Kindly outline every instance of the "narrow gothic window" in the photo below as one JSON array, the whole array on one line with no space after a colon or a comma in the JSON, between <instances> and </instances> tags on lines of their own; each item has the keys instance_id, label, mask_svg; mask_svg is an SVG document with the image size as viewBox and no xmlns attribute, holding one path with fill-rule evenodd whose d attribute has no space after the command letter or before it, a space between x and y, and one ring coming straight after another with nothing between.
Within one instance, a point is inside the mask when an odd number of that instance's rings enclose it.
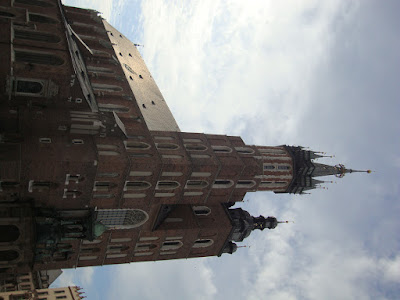
<instances>
[{"instance_id":1,"label":"narrow gothic window","mask_svg":"<svg viewBox=\"0 0 400 300\"><path fill-rule=\"evenodd\" d=\"M9 262L15 260L19 257L19 253L17 251L13 250L4 250L0 251L0 261L5 261Z\"/></svg>"},{"instance_id":2,"label":"narrow gothic window","mask_svg":"<svg viewBox=\"0 0 400 300\"><path fill-rule=\"evenodd\" d=\"M16 29L14 31L14 38L18 39L22 39L35 41L52 43L56 43L60 42L60 38L58 36L51 34L42 32L32 31L28 31Z\"/></svg>"},{"instance_id":3,"label":"narrow gothic window","mask_svg":"<svg viewBox=\"0 0 400 300\"><path fill-rule=\"evenodd\" d=\"M142 142L131 141L127 140L129 141L124 141L125 146L127 150L146 150L150 148L150 145L146 143Z\"/></svg>"},{"instance_id":4,"label":"narrow gothic window","mask_svg":"<svg viewBox=\"0 0 400 300\"><path fill-rule=\"evenodd\" d=\"M15 92L18 94L20 93L25 94L31 94L35 95L40 94L43 92L43 86L42 82L29 80L18 80L20 79L16 80Z\"/></svg>"},{"instance_id":5,"label":"narrow gothic window","mask_svg":"<svg viewBox=\"0 0 400 300\"><path fill-rule=\"evenodd\" d=\"M158 181L157 185L157 189L167 190L171 190L176 188L180 186L180 184L178 182L174 181Z\"/></svg>"},{"instance_id":6,"label":"narrow gothic window","mask_svg":"<svg viewBox=\"0 0 400 300\"><path fill-rule=\"evenodd\" d=\"M153 249L157 247L155 244L140 243L136 245L135 251L147 251Z\"/></svg>"},{"instance_id":7,"label":"narrow gothic window","mask_svg":"<svg viewBox=\"0 0 400 300\"><path fill-rule=\"evenodd\" d=\"M215 188L229 188L233 185L233 181L231 180L224 180L218 179L217 181L216 179L212 187Z\"/></svg>"},{"instance_id":8,"label":"narrow gothic window","mask_svg":"<svg viewBox=\"0 0 400 300\"><path fill-rule=\"evenodd\" d=\"M205 206L193 206L192 208L195 215L200 216L206 216L210 214L211 213L211 209L209 207Z\"/></svg>"},{"instance_id":9,"label":"narrow gothic window","mask_svg":"<svg viewBox=\"0 0 400 300\"><path fill-rule=\"evenodd\" d=\"M170 150L175 150L179 148L179 146L175 144L169 143L157 143L156 145L157 149Z\"/></svg>"},{"instance_id":10,"label":"narrow gothic window","mask_svg":"<svg viewBox=\"0 0 400 300\"><path fill-rule=\"evenodd\" d=\"M212 239L200 239L196 240L193 246L193 248L202 248L211 246L214 242Z\"/></svg>"},{"instance_id":11,"label":"narrow gothic window","mask_svg":"<svg viewBox=\"0 0 400 300\"><path fill-rule=\"evenodd\" d=\"M16 241L19 237L20 233L18 227L14 225L0 225L0 243L4 243L7 242L7 243Z\"/></svg>"},{"instance_id":12,"label":"narrow gothic window","mask_svg":"<svg viewBox=\"0 0 400 300\"><path fill-rule=\"evenodd\" d=\"M208 186L208 182L203 180L188 180L185 188L190 189L200 189L204 188Z\"/></svg>"},{"instance_id":13,"label":"narrow gothic window","mask_svg":"<svg viewBox=\"0 0 400 300\"><path fill-rule=\"evenodd\" d=\"M50 65L62 65L64 62L64 60L57 56L51 54L35 52L31 52L18 50L15 50L15 59L17 62L21 62L37 64Z\"/></svg>"},{"instance_id":14,"label":"narrow gothic window","mask_svg":"<svg viewBox=\"0 0 400 300\"><path fill-rule=\"evenodd\" d=\"M251 148L243 147L235 147L235 149L238 153L243 154L253 154L254 152L255 151Z\"/></svg>"},{"instance_id":15,"label":"narrow gothic window","mask_svg":"<svg viewBox=\"0 0 400 300\"><path fill-rule=\"evenodd\" d=\"M150 187L152 185L148 182L144 181L126 181L125 185L125 189L126 191L139 190L144 190Z\"/></svg>"},{"instance_id":16,"label":"narrow gothic window","mask_svg":"<svg viewBox=\"0 0 400 300\"><path fill-rule=\"evenodd\" d=\"M185 147L187 151L203 151L207 150L207 147L205 145L199 144L185 144Z\"/></svg>"},{"instance_id":17,"label":"narrow gothic window","mask_svg":"<svg viewBox=\"0 0 400 300\"><path fill-rule=\"evenodd\" d=\"M265 164L264 166L264 170L271 170L275 169L275 166L273 165Z\"/></svg>"},{"instance_id":18,"label":"narrow gothic window","mask_svg":"<svg viewBox=\"0 0 400 300\"><path fill-rule=\"evenodd\" d=\"M44 23L53 24L57 24L58 22L58 21L54 19L47 16L38 14L30 13L29 14L29 21L33 22Z\"/></svg>"},{"instance_id":19,"label":"narrow gothic window","mask_svg":"<svg viewBox=\"0 0 400 300\"><path fill-rule=\"evenodd\" d=\"M225 146L211 146L214 152L219 153L231 153L232 151L233 150L229 147Z\"/></svg>"},{"instance_id":20,"label":"narrow gothic window","mask_svg":"<svg viewBox=\"0 0 400 300\"><path fill-rule=\"evenodd\" d=\"M171 250L175 250L178 249L183 246L183 243L180 241L164 241L161 247L161 251Z\"/></svg>"},{"instance_id":21,"label":"narrow gothic window","mask_svg":"<svg viewBox=\"0 0 400 300\"><path fill-rule=\"evenodd\" d=\"M111 188L115 186L109 182L101 181L96 181L94 185L93 191L110 191Z\"/></svg>"},{"instance_id":22,"label":"narrow gothic window","mask_svg":"<svg viewBox=\"0 0 400 300\"><path fill-rule=\"evenodd\" d=\"M290 166L284 165L278 165L277 168L279 170L289 170L290 168Z\"/></svg>"},{"instance_id":23,"label":"narrow gothic window","mask_svg":"<svg viewBox=\"0 0 400 300\"><path fill-rule=\"evenodd\" d=\"M250 180L239 180L237 183L236 188L249 188L253 187L256 183L254 181Z\"/></svg>"},{"instance_id":24,"label":"narrow gothic window","mask_svg":"<svg viewBox=\"0 0 400 300\"><path fill-rule=\"evenodd\" d=\"M11 13L3 11L0 11L0 17L13 18L15 17L15 15Z\"/></svg>"}]
</instances>

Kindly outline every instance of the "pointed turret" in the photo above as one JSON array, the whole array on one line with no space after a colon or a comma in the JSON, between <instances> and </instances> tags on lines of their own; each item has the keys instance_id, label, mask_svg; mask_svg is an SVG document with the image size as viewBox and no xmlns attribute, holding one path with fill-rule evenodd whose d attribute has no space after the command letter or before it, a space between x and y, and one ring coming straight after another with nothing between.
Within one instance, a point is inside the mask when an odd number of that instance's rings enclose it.
<instances>
[{"instance_id":1,"label":"pointed turret","mask_svg":"<svg viewBox=\"0 0 400 300\"><path fill-rule=\"evenodd\" d=\"M317 177L333 175L340 178L344 176L347 173L360 172L371 173L371 170L363 171L347 169L344 165L340 164L333 166L315 162L314 160L326 156L322 155L323 153L306 150L302 147L285 146L285 148L289 153L292 156L294 169L293 172L293 179L286 191L287 193L302 194L304 191L316 188L323 182L314 178Z\"/></svg>"},{"instance_id":2,"label":"pointed turret","mask_svg":"<svg viewBox=\"0 0 400 300\"><path fill-rule=\"evenodd\" d=\"M278 223L287 223L287 221L283 222L277 221L277 219L271 216L267 217L262 216L256 217L252 216L246 211L240 208L234 209L226 209L231 219L233 227L231 234L228 239L221 253L228 253L232 254L236 251L238 247L235 242L241 242L250 235L252 231L256 229L263 230L266 228L273 229L277 227Z\"/></svg>"}]
</instances>

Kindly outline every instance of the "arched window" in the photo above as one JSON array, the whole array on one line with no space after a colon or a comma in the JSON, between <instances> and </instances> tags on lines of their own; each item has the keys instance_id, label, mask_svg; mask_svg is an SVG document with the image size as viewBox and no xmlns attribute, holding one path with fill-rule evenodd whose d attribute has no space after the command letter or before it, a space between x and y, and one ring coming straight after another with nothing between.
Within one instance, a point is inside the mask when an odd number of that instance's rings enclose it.
<instances>
[{"instance_id":1,"label":"arched window","mask_svg":"<svg viewBox=\"0 0 400 300\"><path fill-rule=\"evenodd\" d=\"M239 180L236 185L236 188L251 188L256 184L255 181L249 180Z\"/></svg>"},{"instance_id":2,"label":"arched window","mask_svg":"<svg viewBox=\"0 0 400 300\"><path fill-rule=\"evenodd\" d=\"M205 145L201 144L186 144L184 145L187 151L203 151L207 150L207 147Z\"/></svg>"},{"instance_id":3,"label":"arched window","mask_svg":"<svg viewBox=\"0 0 400 300\"><path fill-rule=\"evenodd\" d=\"M136 244L135 252L136 251L147 251L153 249L157 247L155 244L147 243L140 243Z\"/></svg>"},{"instance_id":4,"label":"arched window","mask_svg":"<svg viewBox=\"0 0 400 300\"><path fill-rule=\"evenodd\" d=\"M22 4L27 5L37 6L44 7L51 7L55 6L53 4L46 1L38 0L14 0L14 3Z\"/></svg>"},{"instance_id":5,"label":"arched window","mask_svg":"<svg viewBox=\"0 0 400 300\"><path fill-rule=\"evenodd\" d=\"M21 39L28 40L37 41L41 42L56 43L60 42L61 39L57 36L53 34L46 33L44 32L30 31L15 29L14 32L14 38L17 39Z\"/></svg>"},{"instance_id":6,"label":"arched window","mask_svg":"<svg viewBox=\"0 0 400 300\"><path fill-rule=\"evenodd\" d=\"M188 180L185 188L190 189L200 189L204 188L208 186L208 182L203 180Z\"/></svg>"},{"instance_id":7,"label":"arched window","mask_svg":"<svg viewBox=\"0 0 400 300\"><path fill-rule=\"evenodd\" d=\"M229 147L225 146L211 146L211 148L212 148L214 152L219 153L231 153L232 151L233 150Z\"/></svg>"},{"instance_id":8,"label":"arched window","mask_svg":"<svg viewBox=\"0 0 400 300\"><path fill-rule=\"evenodd\" d=\"M135 228L140 226L144 224L149 218L147 213L142 210L136 209L102 209L97 211L97 220L108 227L114 229L126 229Z\"/></svg>"},{"instance_id":9,"label":"arched window","mask_svg":"<svg viewBox=\"0 0 400 300\"><path fill-rule=\"evenodd\" d=\"M14 83L14 89L15 95L20 95L25 96L23 95L30 96L42 96L44 95L43 82L38 81L34 80L24 79L25 80L20 79L16 79Z\"/></svg>"},{"instance_id":10,"label":"arched window","mask_svg":"<svg viewBox=\"0 0 400 300\"><path fill-rule=\"evenodd\" d=\"M232 180L218 179L216 179L212 187L215 188L229 188L233 185L233 181Z\"/></svg>"},{"instance_id":11,"label":"arched window","mask_svg":"<svg viewBox=\"0 0 400 300\"><path fill-rule=\"evenodd\" d=\"M158 181L157 184L157 189L167 190L171 190L179 187L181 185L178 182L174 181Z\"/></svg>"},{"instance_id":12,"label":"arched window","mask_svg":"<svg viewBox=\"0 0 400 300\"><path fill-rule=\"evenodd\" d=\"M212 239L198 239L198 241L197 239L193 245L193 248L202 248L211 246L214 242Z\"/></svg>"},{"instance_id":13,"label":"arched window","mask_svg":"<svg viewBox=\"0 0 400 300\"><path fill-rule=\"evenodd\" d=\"M145 150L150 149L151 146L148 144L143 142L139 142L128 140L126 141L124 141L125 146L127 150Z\"/></svg>"},{"instance_id":14,"label":"arched window","mask_svg":"<svg viewBox=\"0 0 400 300\"><path fill-rule=\"evenodd\" d=\"M93 191L111 191L109 190L117 185L110 183L112 182L99 181L95 181L95 182L94 186Z\"/></svg>"},{"instance_id":15,"label":"arched window","mask_svg":"<svg viewBox=\"0 0 400 300\"><path fill-rule=\"evenodd\" d=\"M80 251L80 253L88 254L89 253L96 253L100 251L100 248L82 248Z\"/></svg>"},{"instance_id":16,"label":"arched window","mask_svg":"<svg viewBox=\"0 0 400 300\"><path fill-rule=\"evenodd\" d=\"M124 245L120 244L121 245L108 245L107 248L107 252L105 253L121 253L121 252L129 250L129 246Z\"/></svg>"},{"instance_id":17,"label":"arched window","mask_svg":"<svg viewBox=\"0 0 400 300\"><path fill-rule=\"evenodd\" d=\"M0 225L0 243L5 243L12 242L16 241L19 237L20 233L18 227L14 225Z\"/></svg>"},{"instance_id":18,"label":"arched window","mask_svg":"<svg viewBox=\"0 0 400 300\"><path fill-rule=\"evenodd\" d=\"M175 144L169 143L156 143L156 145L157 149L170 150L175 150L179 148L179 146Z\"/></svg>"},{"instance_id":19,"label":"arched window","mask_svg":"<svg viewBox=\"0 0 400 300\"><path fill-rule=\"evenodd\" d=\"M181 241L171 240L172 241L167 241L163 242L163 243L161 247L161 251L175 250L178 249L183 246L183 243Z\"/></svg>"},{"instance_id":20,"label":"arched window","mask_svg":"<svg viewBox=\"0 0 400 300\"><path fill-rule=\"evenodd\" d=\"M278 165L277 168L279 170L290 170L291 167L287 165Z\"/></svg>"},{"instance_id":21,"label":"arched window","mask_svg":"<svg viewBox=\"0 0 400 300\"><path fill-rule=\"evenodd\" d=\"M193 206L192 208L195 215L200 216L206 216L210 214L211 213L211 209L209 207L205 206Z\"/></svg>"},{"instance_id":22,"label":"arched window","mask_svg":"<svg viewBox=\"0 0 400 300\"><path fill-rule=\"evenodd\" d=\"M64 62L64 60L57 56L51 54L40 52L31 52L19 50L15 50L15 59L17 62L21 62L37 64L48 65L62 65Z\"/></svg>"},{"instance_id":23,"label":"arched window","mask_svg":"<svg viewBox=\"0 0 400 300\"><path fill-rule=\"evenodd\" d=\"M259 188L280 188L284 187L289 183L282 181L262 181L259 186Z\"/></svg>"},{"instance_id":24,"label":"arched window","mask_svg":"<svg viewBox=\"0 0 400 300\"><path fill-rule=\"evenodd\" d=\"M143 190L147 189L152 185L148 182L144 181L126 181L124 190L127 191L139 190Z\"/></svg>"},{"instance_id":25,"label":"arched window","mask_svg":"<svg viewBox=\"0 0 400 300\"><path fill-rule=\"evenodd\" d=\"M13 18L15 17L15 15L9 12L1 11L0 12L0 17Z\"/></svg>"},{"instance_id":26,"label":"arched window","mask_svg":"<svg viewBox=\"0 0 400 300\"><path fill-rule=\"evenodd\" d=\"M264 164L264 170L274 170L275 168L275 166L270 164Z\"/></svg>"},{"instance_id":27,"label":"arched window","mask_svg":"<svg viewBox=\"0 0 400 300\"><path fill-rule=\"evenodd\" d=\"M0 261L5 261L9 262L15 260L19 257L19 253L17 251L13 250L4 250L0 251Z\"/></svg>"},{"instance_id":28,"label":"arched window","mask_svg":"<svg viewBox=\"0 0 400 300\"><path fill-rule=\"evenodd\" d=\"M58 22L58 21L54 19L44 15L32 13L29 13L29 21L33 22L44 23L53 24L57 24Z\"/></svg>"},{"instance_id":29,"label":"arched window","mask_svg":"<svg viewBox=\"0 0 400 300\"><path fill-rule=\"evenodd\" d=\"M235 149L238 153L243 154L252 154L254 153L254 149L246 147L235 147Z\"/></svg>"}]
</instances>

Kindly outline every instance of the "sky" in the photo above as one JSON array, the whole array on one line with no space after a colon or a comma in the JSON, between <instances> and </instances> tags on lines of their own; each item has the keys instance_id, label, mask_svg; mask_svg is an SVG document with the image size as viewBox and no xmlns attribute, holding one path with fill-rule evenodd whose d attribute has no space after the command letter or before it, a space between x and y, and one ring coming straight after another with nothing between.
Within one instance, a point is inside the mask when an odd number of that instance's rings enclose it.
<instances>
[{"instance_id":1,"label":"sky","mask_svg":"<svg viewBox=\"0 0 400 300\"><path fill-rule=\"evenodd\" d=\"M336 156L321 161L330 164L344 163L348 167L356 169L373 169L373 174L350 174L341 179L332 176L322 189L313 190L310 195L284 195L265 192L248 193L240 206L256 216L263 214L295 222L281 225L273 230L252 232L235 254L209 258L139 263L68 270L55 282L55 287L76 284L83 287L89 299L374 299L397 299L400 294L400 206L399 197L400 153L400 104L400 38L400 1L345 0L305 1L176 1L150 0L146 1L64 0L67 5L96 9L115 27L134 42L144 45L140 51L182 131L240 135L247 144L264 145L300 145Z\"/></svg>"}]
</instances>

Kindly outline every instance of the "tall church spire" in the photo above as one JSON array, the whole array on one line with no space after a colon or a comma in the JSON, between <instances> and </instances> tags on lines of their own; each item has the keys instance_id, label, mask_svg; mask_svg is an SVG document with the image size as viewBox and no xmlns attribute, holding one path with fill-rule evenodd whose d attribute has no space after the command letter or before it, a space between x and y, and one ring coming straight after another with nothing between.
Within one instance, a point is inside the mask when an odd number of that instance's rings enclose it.
<instances>
[{"instance_id":1,"label":"tall church spire","mask_svg":"<svg viewBox=\"0 0 400 300\"><path fill-rule=\"evenodd\" d=\"M371 170L361 171L359 170L347 169L342 163L334 166L315 162L314 160L325 156L323 156L317 152L306 150L302 147L286 146L286 149L292 157L294 166L293 175L293 179L286 192L290 193L301 194L305 191L316 188L320 184L324 182L314 178L317 177L333 175L340 178L344 176L347 173L360 172L371 173Z\"/></svg>"}]
</instances>

